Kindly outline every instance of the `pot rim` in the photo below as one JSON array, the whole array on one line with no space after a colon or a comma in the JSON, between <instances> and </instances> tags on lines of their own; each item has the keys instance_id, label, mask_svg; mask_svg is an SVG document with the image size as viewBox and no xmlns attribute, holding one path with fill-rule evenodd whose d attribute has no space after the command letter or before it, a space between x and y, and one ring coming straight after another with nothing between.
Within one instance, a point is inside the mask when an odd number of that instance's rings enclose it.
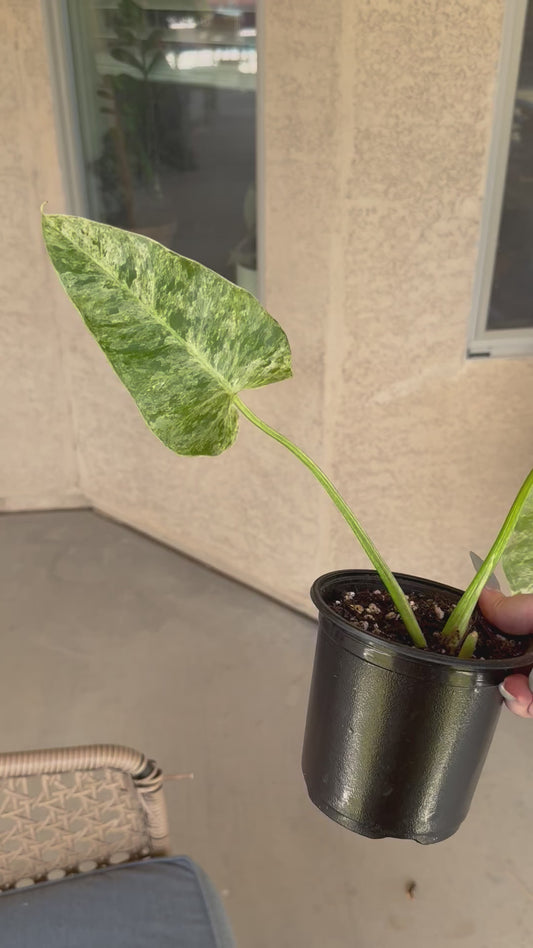
<instances>
[{"instance_id":1,"label":"pot rim","mask_svg":"<svg viewBox=\"0 0 533 948\"><path fill-rule=\"evenodd\" d=\"M533 664L533 641L528 650L522 655L507 659L486 659L474 661L450 655L445 655L411 646L393 642L357 629L335 612L324 599L324 590L340 581L349 582L364 577L375 578L379 586L383 584L376 571L360 569L330 571L318 577L311 586L310 593L311 598L318 611L326 615L352 639L363 643L371 649L399 656L409 661L423 665L452 667L458 671L481 674L485 671L511 671ZM463 591L455 587L422 577L395 572L394 576L402 586L402 581L421 583L427 586L461 595Z\"/></svg>"}]
</instances>

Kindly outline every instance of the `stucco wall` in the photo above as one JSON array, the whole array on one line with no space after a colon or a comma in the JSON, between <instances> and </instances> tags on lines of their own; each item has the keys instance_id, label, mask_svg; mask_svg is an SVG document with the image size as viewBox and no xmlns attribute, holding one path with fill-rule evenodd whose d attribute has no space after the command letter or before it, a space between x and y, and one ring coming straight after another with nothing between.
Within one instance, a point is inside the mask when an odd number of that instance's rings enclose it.
<instances>
[{"instance_id":1,"label":"stucco wall","mask_svg":"<svg viewBox=\"0 0 533 948\"><path fill-rule=\"evenodd\" d=\"M338 364L338 374L325 398L325 415L332 419L329 450L332 470L396 569L424 574L462 585L470 577L469 548L485 553L533 459L533 364L531 360L464 360L465 334L471 302L504 2L437 3L381 2L344 4L343 43L344 76L338 96L338 185L340 193L337 270L329 278L338 282L337 330L328 365ZM336 566L350 561L351 544L344 530L331 529L329 558Z\"/></svg>"},{"instance_id":2,"label":"stucco wall","mask_svg":"<svg viewBox=\"0 0 533 948\"><path fill-rule=\"evenodd\" d=\"M0 161L0 509L18 509L75 505L82 502L78 486L70 400L58 322L59 292L41 249L39 206L45 198L61 210L63 199L54 135L53 112L38 0L2 0L0 39L0 127L2 131Z\"/></svg>"},{"instance_id":3,"label":"stucco wall","mask_svg":"<svg viewBox=\"0 0 533 948\"><path fill-rule=\"evenodd\" d=\"M469 577L468 549L485 552L533 456L532 360L465 361L464 350L478 240L504 0L428 4L419 0L309 0L293 4L271 0L265 5L264 124L266 306L285 326L293 347L295 378L245 396L251 406L312 454L332 476L394 568L461 584ZM332 504L297 461L245 422L236 446L216 460L174 457L152 437L96 347L54 288L38 239L34 212L44 194L54 211L63 209L37 0L2 2L9 24L8 51L15 64L6 77L13 99L1 107L17 144L8 208L15 229L10 238L7 303L23 321L8 333L16 363L10 372L20 418L9 418L5 494L16 507L21 467L29 481L26 494L38 486L43 471L66 498L74 482L72 439L76 442L81 490L98 507L291 604L306 608L308 583L319 570L366 563ZM54 317L61 328L74 415L72 434ZM45 362L37 428L32 430L34 379ZM30 246L32 278L14 277ZM32 43L32 57L24 56L17 44Z\"/></svg>"}]
</instances>

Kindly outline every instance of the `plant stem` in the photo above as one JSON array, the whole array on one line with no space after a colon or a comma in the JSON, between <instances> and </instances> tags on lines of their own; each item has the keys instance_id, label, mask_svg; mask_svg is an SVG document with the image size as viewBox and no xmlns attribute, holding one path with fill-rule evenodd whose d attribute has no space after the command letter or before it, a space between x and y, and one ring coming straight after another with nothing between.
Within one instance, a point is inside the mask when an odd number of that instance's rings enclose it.
<instances>
[{"instance_id":1,"label":"plant stem","mask_svg":"<svg viewBox=\"0 0 533 948\"><path fill-rule=\"evenodd\" d=\"M307 467L326 491L354 534L367 555L390 595L414 644L420 648L427 648L427 643L409 603L401 587L369 537L335 487L329 479L310 457L287 438L264 422L247 407L238 396L234 396L234 404L248 420L265 433L284 446Z\"/></svg>"},{"instance_id":2,"label":"plant stem","mask_svg":"<svg viewBox=\"0 0 533 948\"><path fill-rule=\"evenodd\" d=\"M458 653L458 658L463 659L468 659L473 656L478 640L478 634L474 631L467 635Z\"/></svg>"},{"instance_id":3,"label":"plant stem","mask_svg":"<svg viewBox=\"0 0 533 948\"><path fill-rule=\"evenodd\" d=\"M533 469L528 475L521 487L498 535L483 563L450 615L442 632L443 639L457 646L463 637L482 590L501 557L518 520L522 508L530 492L533 488Z\"/></svg>"}]
</instances>

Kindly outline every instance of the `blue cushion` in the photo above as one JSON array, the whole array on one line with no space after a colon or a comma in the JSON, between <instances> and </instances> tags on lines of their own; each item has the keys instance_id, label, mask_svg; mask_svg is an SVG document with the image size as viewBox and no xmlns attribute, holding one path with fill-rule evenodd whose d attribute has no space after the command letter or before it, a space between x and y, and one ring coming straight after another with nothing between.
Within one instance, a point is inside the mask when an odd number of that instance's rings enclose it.
<instances>
[{"instance_id":1,"label":"blue cushion","mask_svg":"<svg viewBox=\"0 0 533 948\"><path fill-rule=\"evenodd\" d=\"M208 878L187 856L149 860L105 868L28 888L8 891L0 894L0 944L10 948L166 948L234 948L234 943L224 910Z\"/></svg>"}]
</instances>

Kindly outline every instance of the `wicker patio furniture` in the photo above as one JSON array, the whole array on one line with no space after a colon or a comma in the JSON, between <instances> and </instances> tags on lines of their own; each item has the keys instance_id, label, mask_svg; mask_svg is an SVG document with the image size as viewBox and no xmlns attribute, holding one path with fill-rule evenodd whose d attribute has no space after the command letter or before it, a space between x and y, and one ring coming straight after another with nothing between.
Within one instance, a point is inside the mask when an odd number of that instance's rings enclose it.
<instances>
[{"instance_id":1,"label":"wicker patio furniture","mask_svg":"<svg viewBox=\"0 0 533 948\"><path fill-rule=\"evenodd\" d=\"M162 948L234 948L234 942L223 907L207 875L188 857L168 857L168 818L163 793L163 775L155 763L133 749L114 745L91 746L0 754L0 944L15 948L127 948L144 948L149 944Z\"/></svg>"},{"instance_id":2,"label":"wicker patio furniture","mask_svg":"<svg viewBox=\"0 0 533 948\"><path fill-rule=\"evenodd\" d=\"M83 747L0 754L0 889L4 890L26 881L40 882L50 878L147 856L165 855L168 851L168 828L163 790L163 777L156 764L135 750L114 745L92 745Z\"/></svg>"}]
</instances>

